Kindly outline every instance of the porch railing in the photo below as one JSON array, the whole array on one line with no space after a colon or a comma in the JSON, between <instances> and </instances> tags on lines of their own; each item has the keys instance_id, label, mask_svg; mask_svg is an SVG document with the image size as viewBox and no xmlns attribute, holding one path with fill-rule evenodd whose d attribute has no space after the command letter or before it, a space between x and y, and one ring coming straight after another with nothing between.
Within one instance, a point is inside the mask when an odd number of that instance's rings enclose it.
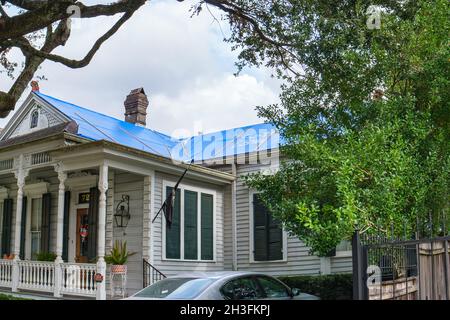
<instances>
[{"instance_id":1,"label":"porch railing","mask_svg":"<svg viewBox=\"0 0 450 320\"><path fill-rule=\"evenodd\" d=\"M81 264L61 263L62 275L62 282L61 293L87 296L85 295L96 295L96 282L94 281L94 277L96 273L96 264Z\"/></svg>"},{"instance_id":2,"label":"porch railing","mask_svg":"<svg viewBox=\"0 0 450 320\"><path fill-rule=\"evenodd\" d=\"M0 258L0 286L7 287L11 287L12 285L12 268L13 264L12 260L1 260Z\"/></svg>"},{"instance_id":3,"label":"porch railing","mask_svg":"<svg viewBox=\"0 0 450 320\"><path fill-rule=\"evenodd\" d=\"M96 297L97 285L95 281L95 275L97 271L96 264L65 263L57 264L53 262L27 261L17 261L4 259L0 259L0 287L15 288L25 290L72 295L77 295L89 297Z\"/></svg>"},{"instance_id":4,"label":"porch railing","mask_svg":"<svg viewBox=\"0 0 450 320\"><path fill-rule=\"evenodd\" d=\"M55 278L55 270L54 263L47 262L27 261L18 261L19 270L19 274L18 289L26 289L40 291L51 292L54 290Z\"/></svg>"},{"instance_id":5,"label":"porch railing","mask_svg":"<svg viewBox=\"0 0 450 320\"><path fill-rule=\"evenodd\" d=\"M166 275L165 275L157 269L145 259L143 259L143 286L144 288L158 281L166 278Z\"/></svg>"}]
</instances>

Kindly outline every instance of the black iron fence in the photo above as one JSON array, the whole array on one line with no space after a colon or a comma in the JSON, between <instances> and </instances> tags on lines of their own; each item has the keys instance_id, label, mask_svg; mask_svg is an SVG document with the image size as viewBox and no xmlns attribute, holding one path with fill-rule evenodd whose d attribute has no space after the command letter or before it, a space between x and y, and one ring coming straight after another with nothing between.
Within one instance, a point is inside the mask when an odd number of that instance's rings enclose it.
<instances>
[{"instance_id":1,"label":"black iron fence","mask_svg":"<svg viewBox=\"0 0 450 320\"><path fill-rule=\"evenodd\" d=\"M449 265L449 248L450 236L407 240L386 238L381 236L372 236L362 235L356 232L353 237L352 245L353 255L353 298L359 300L450 300Z\"/></svg>"}]
</instances>

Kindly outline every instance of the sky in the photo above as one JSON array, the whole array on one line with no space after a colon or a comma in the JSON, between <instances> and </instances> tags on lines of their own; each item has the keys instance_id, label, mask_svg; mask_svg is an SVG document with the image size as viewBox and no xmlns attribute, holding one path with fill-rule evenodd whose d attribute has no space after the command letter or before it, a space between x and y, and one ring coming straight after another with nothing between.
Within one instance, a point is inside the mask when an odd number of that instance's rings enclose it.
<instances>
[{"instance_id":1,"label":"sky","mask_svg":"<svg viewBox=\"0 0 450 320\"><path fill-rule=\"evenodd\" d=\"M114 36L105 43L87 67L75 70L50 61L45 61L36 75L44 75L49 80L39 81L41 92L72 103L118 118L123 119L125 97L133 88L144 87L150 102L148 110L147 127L175 136L195 135L199 132L205 133L263 122L257 115L256 106L279 102L280 82L271 77L271 70L264 68L246 68L238 76L234 76L238 52L233 52L230 45L222 40L229 32L226 20L217 22L206 9L198 16L191 17L189 10L194 1L154 0L143 6ZM119 16L81 20L75 23L72 35L65 47L58 48L55 53L78 59L82 58L96 39L109 29L118 17ZM11 83L2 73L0 85L0 90L8 90ZM17 110L32 88L24 93L17 106ZM0 119L0 127L4 127L13 113L7 119ZM210 7L215 17L220 19L220 12ZM91 0L84 3L102 2Z\"/></svg>"}]
</instances>

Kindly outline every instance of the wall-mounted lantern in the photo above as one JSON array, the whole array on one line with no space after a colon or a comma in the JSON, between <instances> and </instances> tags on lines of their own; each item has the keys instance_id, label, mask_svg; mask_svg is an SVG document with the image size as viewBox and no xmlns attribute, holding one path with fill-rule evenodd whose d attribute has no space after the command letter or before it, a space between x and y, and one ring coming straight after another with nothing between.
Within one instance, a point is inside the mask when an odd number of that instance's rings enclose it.
<instances>
[{"instance_id":1,"label":"wall-mounted lantern","mask_svg":"<svg viewBox=\"0 0 450 320\"><path fill-rule=\"evenodd\" d=\"M114 217L116 225L116 227L120 227L123 228L127 227L130 217L129 206L129 202L130 196L128 195L122 195L122 199L118 204L116 208L116 213L115 211Z\"/></svg>"}]
</instances>

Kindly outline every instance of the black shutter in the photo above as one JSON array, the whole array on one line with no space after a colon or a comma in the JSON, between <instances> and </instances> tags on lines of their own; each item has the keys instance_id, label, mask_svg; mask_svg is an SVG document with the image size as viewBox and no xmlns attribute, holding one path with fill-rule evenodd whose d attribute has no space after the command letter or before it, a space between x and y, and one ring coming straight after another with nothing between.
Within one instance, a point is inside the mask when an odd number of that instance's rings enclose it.
<instances>
[{"instance_id":1,"label":"black shutter","mask_svg":"<svg viewBox=\"0 0 450 320\"><path fill-rule=\"evenodd\" d=\"M50 249L50 226L51 206L51 193L47 193L42 195L42 209L41 236L40 251L43 253L48 253Z\"/></svg>"},{"instance_id":2,"label":"black shutter","mask_svg":"<svg viewBox=\"0 0 450 320\"><path fill-rule=\"evenodd\" d=\"M268 261L279 260L283 259L282 244L283 233L281 224L273 218L271 214L256 194L253 197L254 221L254 261Z\"/></svg>"},{"instance_id":3,"label":"black shutter","mask_svg":"<svg viewBox=\"0 0 450 320\"><path fill-rule=\"evenodd\" d=\"M255 193L253 196L253 227L254 237L253 241L254 245L254 261L266 261L268 258L267 251L268 253L268 247L267 224L267 211L259 199Z\"/></svg>"},{"instance_id":4,"label":"black shutter","mask_svg":"<svg viewBox=\"0 0 450 320\"><path fill-rule=\"evenodd\" d=\"M267 214L268 218L268 260L272 261L273 260L281 260L283 257L282 246L282 242L283 234L281 225L278 220L273 219L272 215L269 213Z\"/></svg>"},{"instance_id":5,"label":"black shutter","mask_svg":"<svg viewBox=\"0 0 450 320\"><path fill-rule=\"evenodd\" d=\"M23 197L22 204L22 214L21 225L20 244L20 253L19 255L22 260L25 258L25 247L26 235L26 231L27 203L27 197Z\"/></svg>"},{"instance_id":6,"label":"black shutter","mask_svg":"<svg viewBox=\"0 0 450 320\"><path fill-rule=\"evenodd\" d=\"M2 234L1 245L2 243L1 252L1 256L0 258L2 258L4 254L10 255L11 245L11 240L12 220L13 200L11 199L5 199L4 201L3 212L2 230Z\"/></svg>"},{"instance_id":7,"label":"black shutter","mask_svg":"<svg viewBox=\"0 0 450 320\"><path fill-rule=\"evenodd\" d=\"M70 202L70 198L71 194L69 190L65 192L64 201L64 205L63 236L63 240L62 257L63 261L68 261L68 248L69 242L68 244L69 239L68 234L69 236L69 222Z\"/></svg>"},{"instance_id":8,"label":"black shutter","mask_svg":"<svg viewBox=\"0 0 450 320\"><path fill-rule=\"evenodd\" d=\"M96 258L97 254L97 232L98 222L99 206L98 208L99 200L99 191L97 187L95 187L90 189L90 194L88 216L88 261L92 261Z\"/></svg>"},{"instance_id":9,"label":"black shutter","mask_svg":"<svg viewBox=\"0 0 450 320\"><path fill-rule=\"evenodd\" d=\"M184 196L184 259L198 260L198 246L197 244L198 240L198 196L197 192L190 191L186 190Z\"/></svg>"},{"instance_id":10,"label":"black shutter","mask_svg":"<svg viewBox=\"0 0 450 320\"><path fill-rule=\"evenodd\" d=\"M213 195L201 193L201 260L213 260L214 249L213 246L214 242L213 235L213 199Z\"/></svg>"},{"instance_id":11,"label":"black shutter","mask_svg":"<svg viewBox=\"0 0 450 320\"><path fill-rule=\"evenodd\" d=\"M181 232L180 225L180 209L181 199L180 201L181 193L179 189L176 191L175 204L174 202L173 214L172 225L170 229L166 226L166 258L171 259L180 259L180 236L181 238L180 230ZM169 195L172 189L171 187L166 187L166 197Z\"/></svg>"}]
</instances>

